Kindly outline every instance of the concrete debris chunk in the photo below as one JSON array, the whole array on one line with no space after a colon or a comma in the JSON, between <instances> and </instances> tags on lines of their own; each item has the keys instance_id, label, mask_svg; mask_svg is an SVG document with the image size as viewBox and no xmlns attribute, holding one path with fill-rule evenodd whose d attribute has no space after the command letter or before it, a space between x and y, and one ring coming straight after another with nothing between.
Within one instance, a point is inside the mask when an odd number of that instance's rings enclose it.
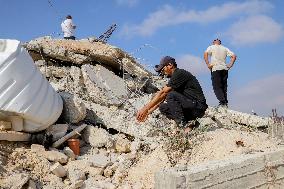
<instances>
[{"instance_id":1,"label":"concrete debris chunk","mask_svg":"<svg viewBox=\"0 0 284 189\"><path fill-rule=\"evenodd\" d=\"M68 147L65 147L63 150L64 154L68 156L70 159L71 160L75 160L76 156L72 150Z\"/></svg>"},{"instance_id":2,"label":"concrete debris chunk","mask_svg":"<svg viewBox=\"0 0 284 189\"><path fill-rule=\"evenodd\" d=\"M37 144L32 144L31 147L31 151L34 152L41 154L45 152L45 150L44 146Z\"/></svg>"},{"instance_id":3,"label":"concrete debris chunk","mask_svg":"<svg viewBox=\"0 0 284 189\"><path fill-rule=\"evenodd\" d=\"M0 131L0 142L1 140L10 141L29 141L31 137L31 134L21 132L11 131Z\"/></svg>"},{"instance_id":4,"label":"concrete debris chunk","mask_svg":"<svg viewBox=\"0 0 284 189\"><path fill-rule=\"evenodd\" d=\"M60 152L52 150L53 151L47 151L43 152L43 156L50 161L62 163L63 164L67 163L68 159L68 157L64 154Z\"/></svg>"},{"instance_id":5,"label":"concrete debris chunk","mask_svg":"<svg viewBox=\"0 0 284 189\"><path fill-rule=\"evenodd\" d=\"M64 167L58 162L55 163L55 164L50 167L50 171L56 175L57 176L61 178L66 176L67 173Z\"/></svg>"},{"instance_id":6,"label":"concrete debris chunk","mask_svg":"<svg viewBox=\"0 0 284 189\"><path fill-rule=\"evenodd\" d=\"M117 76L112 72L100 65L93 66L91 65L83 65L81 68L83 76L87 91L88 91L90 96L93 98L95 103L106 105L115 105L119 106L120 105L125 101L128 94L125 83L124 83L123 79Z\"/></svg>"},{"instance_id":7,"label":"concrete debris chunk","mask_svg":"<svg viewBox=\"0 0 284 189\"><path fill-rule=\"evenodd\" d=\"M231 123L233 123L245 125L247 126L256 128L261 127L266 127L268 126L271 119L267 117L262 117L255 115L244 113L228 109L217 109L212 107L208 107L208 108L206 111L206 115L208 115L210 117L220 117L226 117L226 119L231 121Z\"/></svg>"},{"instance_id":8,"label":"concrete debris chunk","mask_svg":"<svg viewBox=\"0 0 284 189\"><path fill-rule=\"evenodd\" d=\"M47 128L46 132L48 135L52 135L53 139L52 137L53 142L57 141L58 140L64 136L66 135L68 128L69 127L68 124L54 124L56 125L51 125L51 126Z\"/></svg>"},{"instance_id":9,"label":"concrete debris chunk","mask_svg":"<svg viewBox=\"0 0 284 189\"><path fill-rule=\"evenodd\" d=\"M10 130L12 127L11 122L5 121L0 121L0 131Z\"/></svg>"},{"instance_id":10,"label":"concrete debris chunk","mask_svg":"<svg viewBox=\"0 0 284 189\"><path fill-rule=\"evenodd\" d=\"M19 116L9 116L9 118L12 124L12 130L17 131L22 131L24 127L23 118Z\"/></svg>"},{"instance_id":11,"label":"concrete debris chunk","mask_svg":"<svg viewBox=\"0 0 284 189\"><path fill-rule=\"evenodd\" d=\"M86 179L85 175L89 173L89 167L93 166L92 165L92 163L86 160L73 160L75 161L71 161L65 166L64 166L67 171L67 177L70 179L71 183L74 183L79 180L84 180Z\"/></svg>"},{"instance_id":12,"label":"concrete debris chunk","mask_svg":"<svg viewBox=\"0 0 284 189\"><path fill-rule=\"evenodd\" d=\"M80 180L76 181L76 182L72 184L68 187L65 189L78 189L82 187L84 183L84 180Z\"/></svg>"},{"instance_id":13,"label":"concrete debris chunk","mask_svg":"<svg viewBox=\"0 0 284 189\"><path fill-rule=\"evenodd\" d=\"M85 181L83 186L82 189L113 189L117 188L114 184L108 181L104 181L104 180L99 181L91 177L92 178L90 178Z\"/></svg>"},{"instance_id":14,"label":"concrete debris chunk","mask_svg":"<svg viewBox=\"0 0 284 189\"><path fill-rule=\"evenodd\" d=\"M92 126L87 126L82 135L84 140L92 146L96 148L97 147L111 147L113 143L113 141L111 135L105 130L101 128L99 128Z\"/></svg>"},{"instance_id":15,"label":"concrete debris chunk","mask_svg":"<svg viewBox=\"0 0 284 189\"><path fill-rule=\"evenodd\" d=\"M130 152L131 142L127 139L121 136L120 136L116 139L115 144L115 148L118 153L126 153Z\"/></svg>"},{"instance_id":16,"label":"concrete debris chunk","mask_svg":"<svg viewBox=\"0 0 284 189\"><path fill-rule=\"evenodd\" d=\"M91 62L98 62L102 64L107 67L111 67L113 70L120 71L122 66L125 70L125 71L131 74L139 77L143 77L152 75L152 74L135 61L136 60L125 52L118 48L110 45L99 42L90 43L88 40L67 40L53 39L49 37L42 37L31 41L25 44L24 46L29 52L35 61L42 59L42 55L47 58L54 59L68 64L70 62L78 65L85 64Z\"/></svg>"},{"instance_id":17,"label":"concrete debris chunk","mask_svg":"<svg viewBox=\"0 0 284 189\"><path fill-rule=\"evenodd\" d=\"M86 108L84 104L80 98L69 93L65 92L61 92L59 93L63 100L63 109L62 116L65 121L69 123L77 123L85 118L86 114Z\"/></svg>"},{"instance_id":18,"label":"concrete debris chunk","mask_svg":"<svg viewBox=\"0 0 284 189\"><path fill-rule=\"evenodd\" d=\"M15 189L19 189L23 187L28 181L30 178L30 176L28 174L24 173L16 173L14 174L13 174L7 177L4 181L4 188Z\"/></svg>"},{"instance_id":19,"label":"concrete debris chunk","mask_svg":"<svg viewBox=\"0 0 284 189\"><path fill-rule=\"evenodd\" d=\"M91 156L88 160L88 161L92 163L94 167L99 167L103 168L109 166L111 164L112 164L109 157L106 156L101 154L95 154Z\"/></svg>"}]
</instances>

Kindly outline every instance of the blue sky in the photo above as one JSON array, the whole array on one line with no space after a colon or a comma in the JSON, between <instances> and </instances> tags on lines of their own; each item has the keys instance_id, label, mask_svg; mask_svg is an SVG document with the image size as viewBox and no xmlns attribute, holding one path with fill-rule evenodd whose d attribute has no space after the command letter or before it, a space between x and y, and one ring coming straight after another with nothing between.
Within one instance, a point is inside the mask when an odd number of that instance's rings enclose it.
<instances>
[{"instance_id":1,"label":"blue sky","mask_svg":"<svg viewBox=\"0 0 284 189\"><path fill-rule=\"evenodd\" d=\"M110 38L109 43L131 53L143 64L150 69L154 65L158 63L161 56L168 55L175 57L179 66L188 70L197 76L202 86L209 105L213 106L218 104L211 85L210 74L203 60L203 53L215 37L221 38L223 45L231 49L238 57L236 63L229 73L229 106L233 109L250 113L253 110L263 116L271 115L271 109L276 108L279 114L284 115L284 66L282 56L284 49L284 15L283 11L284 1L280 0L267 1L259 0L238 1L214 0L143 0L76 0L0 0L1 9L0 14L0 38L17 39L21 41L28 41L40 36L51 35L55 38L62 38L60 23L67 14L72 14L74 23L77 25L76 38L85 38L91 36L100 36L113 22L118 25L117 29Z\"/></svg>"}]
</instances>

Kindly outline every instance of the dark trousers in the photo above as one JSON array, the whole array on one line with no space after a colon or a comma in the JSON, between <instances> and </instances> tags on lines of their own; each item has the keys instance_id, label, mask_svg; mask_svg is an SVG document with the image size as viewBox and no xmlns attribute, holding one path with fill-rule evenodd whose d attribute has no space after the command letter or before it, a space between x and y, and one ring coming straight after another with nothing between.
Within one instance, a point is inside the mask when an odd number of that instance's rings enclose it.
<instances>
[{"instance_id":1,"label":"dark trousers","mask_svg":"<svg viewBox=\"0 0 284 189\"><path fill-rule=\"evenodd\" d=\"M75 36L72 36L68 37L64 37L64 39L66 39L75 40Z\"/></svg>"},{"instance_id":2,"label":"dark trousers","mask_svg":"<svg viewBox=\"0 0 284 189\"><path fill-rule=\"evenodd\" d=\"M212 85L213 85L214 92L216 96L219 101L219 104L226 104L228 103L227 96L227 87L228 71L226 70L216 70L218 71L213 71L211 74Z\"/></svg>"},{"instance_id":3,"label":"dark trousers","mask_svg":"<svg viewBox=\"0 0 284 189\"><path fill-rule=\"evenodd\" d=\"M167 118L172 119L179 123L182 122L186 122L190 120L196 119L197 117L201 117L205 114L205 110L206 110L208 106L205 102L203 103L197 101L197 100L189 98L175 91L172 91L167 95L166 100L168 102L160 104L159 109Z\"/></svg>"}]
</instances>

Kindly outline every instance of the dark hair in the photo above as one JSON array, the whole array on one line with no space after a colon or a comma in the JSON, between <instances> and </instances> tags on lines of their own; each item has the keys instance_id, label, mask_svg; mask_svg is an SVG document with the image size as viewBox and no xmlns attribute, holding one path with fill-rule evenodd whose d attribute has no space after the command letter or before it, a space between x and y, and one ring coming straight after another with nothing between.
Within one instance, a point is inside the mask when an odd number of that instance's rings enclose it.
<instances>
[{"instance_id":1,"label":"dark hair","mask_svg":"<svg viewBox=\"0 0 284 189\"><path fill-rule=\"evenodd\" d=\"M218 38L217 38L213 40L213 42L218 41L219 41L220 45L221 44L221 40Z\"/></svg>"},{"instance_id":2,"label":"dark hair","mask_svg":"<svg viewBox=\"0 0 284 189\"><path fill-rule=\"evenodd\" d=\"M72 16L71 15L67 15L66 18L68 19L72 19Z\"/></svg>"}]
</instances>

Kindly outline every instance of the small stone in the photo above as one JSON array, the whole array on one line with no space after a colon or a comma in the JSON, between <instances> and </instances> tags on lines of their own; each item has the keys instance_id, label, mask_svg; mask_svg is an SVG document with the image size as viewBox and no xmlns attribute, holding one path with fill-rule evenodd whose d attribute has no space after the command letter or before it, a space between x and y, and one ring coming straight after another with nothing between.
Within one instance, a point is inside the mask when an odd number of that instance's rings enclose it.
<instances>
[{"instance_id":1,"label":"small stone","mask_svg":"<svg viewBox=\"0 0 284 189\"><path fill-rule=\"evenodd\" d=\"M56 175L57 176L61 178L66 176L66 172L67 173L65 169L61 164L57 162L58 163L55 163L52 167L51 165L50 171Z\"/></svg>"},{"instance_id":2,"label":"small stone","mask_svg":"<svg viewBox=\"0 0 284 189\"><path fill-rule=\"evenodd\" d=\"M69 157L70 159L71 160L75 160L76 156L72 150L68 147L66 147L63 149L63 153Z\"/></svg>"},{"instance_id":3,"label":"small stone","mask_svg":"<svg viewBox=\"0 0 284 189\"><path fill-rule=\"evenodd\" d=\"M118 138L116 142L115 143L115 148L117 152L121 153L125 153L130 152L130 150L131 142L129 140L122 138Z\"/></svg>"},{"instance_id":4,"label":"small stone","mask_svg":"<svg viewBox=\"0 0 284 189\"><path fill-rule=\"evenodd\" d=\"M66 188L68 189L78 189L82 187L84 183L84 180L79 180L77 181L69 186L69 187Z\"/></svg>"},{"instance_id":5,"label":"small stone","mask_svg":"<svg viewBox=\"0 0 284 189\"><path fill-rule=\"evenodd\" d=\"M34 152L41 153L45 152L45 150L44 146L37 144L32 144L31 147L31 151Z\"/></svg>"},{"instance_id":6,"label":"small stone","mask_svg":"<svg viewBox=\"0 0 284 189\"><path fill-rule=\"evenodd\" d=\"M110 158L101 154L95 154L88 160L94 165L92 166L104 168L105 167L113 163L110 162Z\"/></svg>"},{"instance_id":7,"label":"small stone","mask_svg":"<svg viewBox=\"0 0 284 189\"><path fill-rule=\"evenodd\" d=\"M110 166L108 167L104 170L104 176L107 177L111 177L114 173L114 172Z\"/></svg>"}]
</instances>

